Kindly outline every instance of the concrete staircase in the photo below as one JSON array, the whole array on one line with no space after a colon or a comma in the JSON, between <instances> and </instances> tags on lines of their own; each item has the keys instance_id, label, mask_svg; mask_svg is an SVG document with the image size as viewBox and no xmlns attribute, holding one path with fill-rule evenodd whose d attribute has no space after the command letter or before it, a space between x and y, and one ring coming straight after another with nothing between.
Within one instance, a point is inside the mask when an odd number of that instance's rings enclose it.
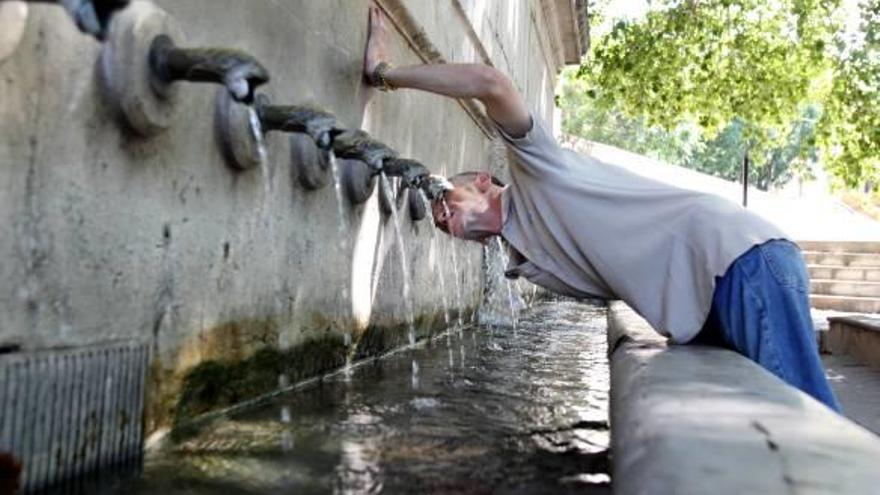
<instances>
[{"instance_id":1,"label":"concrete staircase","mask_svg":"<svg viewBox=\"0 0 880 495\"><path fill-rule=\"evenodd\" d=\"M860 313L880 313L880 242L832 241L801 241L797 243L801 246L811 277L811 303L814 308L818 309Z\"/></svg>"}]
</instances>

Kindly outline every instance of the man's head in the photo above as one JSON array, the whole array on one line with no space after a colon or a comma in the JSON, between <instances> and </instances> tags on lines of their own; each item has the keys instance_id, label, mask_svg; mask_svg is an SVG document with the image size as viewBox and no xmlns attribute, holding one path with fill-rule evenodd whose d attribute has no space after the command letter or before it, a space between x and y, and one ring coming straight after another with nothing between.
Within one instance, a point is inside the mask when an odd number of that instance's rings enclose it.
<instances>
[{"instance_id":1,"label":"man's head","mask_svg":"<svg viewBox=\"0 0 880 495\"><path fill-rule=\"evenodd\" d=\"M445 193L443 198L433 202L432 211L436 227L449 234L462 239L483 242L491 236L500 234L501 222L501 204L500 197L504 184L487 172L464 172L448 178L453 188Z\"/></svg>"}]
</instances>

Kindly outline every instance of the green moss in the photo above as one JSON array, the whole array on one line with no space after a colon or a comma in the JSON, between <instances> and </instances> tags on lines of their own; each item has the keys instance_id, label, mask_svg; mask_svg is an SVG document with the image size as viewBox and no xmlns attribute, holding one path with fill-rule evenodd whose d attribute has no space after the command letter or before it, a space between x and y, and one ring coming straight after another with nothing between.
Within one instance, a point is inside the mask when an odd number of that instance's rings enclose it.
<instances>
[{"instance_id":1,"label":"green moss","mask_svg":"<svg viewBox=\"0 0 880 495\"><path fill-rule=\"evenodd\" d=\"M213 340L223 340L223 345L236 346L227 349L222 358L204 360L185 374L180 382L178 399L170 405L164 400L160 401L172 415L172 422L175 429L202 414L261 396L277 389L280 374L286 375L291 383L326 373L344 366L348 350L339 334L333 334L304 342L287 350L279 350L274 346L272 336L276 335L276 327L265 320L254 320L251 325L225 324L220 327L221 332L211 332L211 336L226 333L224 338L201 342L201 346L218 346ZM351 357L355 360L377 355L409 343L409 324L402 323L391 325L371 325L357 340ZM429 337L446 328L443 312L422 313L414 320L418 339ZM239 344L246 340L254 348L256 344L261 345L247 357L240 357L244 352ZM469 309L463 312L463 317L473 311Z\"/></svg>"},{"instance_id":2,"label":"green moss","mask_svg":"<svg viewBox=\"0 0 880 495\"><path fill-rule=\"evenodd\" d=\"M246 359L221 361L217 360L204 361L188 372L184 378L174 414L175 425L208 411L229 406L270 392L278 387L279 375L284 374L293 382L330 371L344 365L346 349L342 339L337 336L308 341L289 350L281 351L273 347L263 347Z\"/></svg>"}]
</instances>

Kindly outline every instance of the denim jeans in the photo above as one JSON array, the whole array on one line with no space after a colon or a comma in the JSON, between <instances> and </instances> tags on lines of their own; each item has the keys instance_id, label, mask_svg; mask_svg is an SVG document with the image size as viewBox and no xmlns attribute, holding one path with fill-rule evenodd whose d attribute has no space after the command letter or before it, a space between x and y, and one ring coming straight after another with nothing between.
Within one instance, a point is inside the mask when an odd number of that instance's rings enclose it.
<instances>
[{"instance_id":1,"label":"denim jeans","mask_svg":"<svg viewBox=\"0 0 880 495\"><path fill-rule=\"evenodd\" d=\"M711 311L703 330L689 343L719 345L732 349L754 361L786 382L812 396L832 409L839 412L840 408L828 383L820 358L810 312L809 293L809 277L799 249L796 244L783 240L774 240L753 247L731 264L724 276L717 278Z\"/></svg>"}]
</instances>

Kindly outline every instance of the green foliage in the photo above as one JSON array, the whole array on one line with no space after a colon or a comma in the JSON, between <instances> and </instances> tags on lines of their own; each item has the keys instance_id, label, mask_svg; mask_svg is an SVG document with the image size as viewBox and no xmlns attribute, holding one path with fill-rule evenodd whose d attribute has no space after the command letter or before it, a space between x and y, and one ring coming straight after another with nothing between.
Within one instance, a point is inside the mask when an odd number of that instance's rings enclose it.
<instances>
[{"instance_id":1,"label":"green foliage","mask_svg":"<svg viewBox=\"0 0 880 495\"><path fill-rule=\"evenodd\" d=\"M783 141L778 145L765 150L750 148L750 158L751 162L749 182L756 187L763 190L782 186L795 176L806 177L810 172L810 165L816 162L818 157L818 149L816 145L816 126L820 111L813 105L805 108L800 117L792 124ZM713 139L700 146L684 165L714 175L730 180L741 180L741 173L744 151L747 147L747 124L740 118L736 118Z\"/></svg>"},{"instance_id":2,"label":"green foliage","mask_svg":"<svg viewBox=\"0 0 880 495\"><path fill-rule=\"evenodd\" d=\"M629 115L645 117L649 125L671 129L684 119L692 119L710 134L715 134L736 117L752 124L749 129L782 129L795 117L799 102L806 100L811 82L826 66L825 47L833 33L830 13L838 2L831 0L728 0L682 1L666 0L660 2L660 8L650 11L642 21L617 23L608 35L597 41L591 55L582 67L581 75L594 86L598 98L615 105Z\"/></svg>"},{"instance_id":3,"label":"green foliage","mask_svg":"<svg viewBox=\"0 0 880 495\"><path fill-rule=\"evenodd\" d=\"M822 123L822 135L824 144L830 151L826 157L828 168L847 186L854 187L865 181L877 183L880 178L880 1L872 0L861 4L862 23L859 37L848 44L839 39L840 54L835 68L831 92Z\"/></svg>"},{"instance_id":4,"label":"green foliage","mask_svg":"<svg viewBox=\"0 0 880 495\"><path fill-rule=\"evenodd\" d=\"M821 160L833 174L852 187L865 181L880 183L880 0L867 0L862 3L862 25L858 40L843 40L838 0L656 0L645 18L634 21L619 21L594 41L594 47L577 74L584 98L563 97L574 111L568 118L568 132L708 171L727 178L737 177L743 153L748 149L756 166L751 179L764 188L782 183L794 174L805 175L808 164Z\"/></svg>"},{"instance_id":5,"label":"green foliage","mask_svg":"<svg viewBox=\"0 0 880 495\"><path fill-rule=\"evenodd\" d=\"M671 163L688 167L729 180L740 180L742 162L745 150L749 147L752 163L749 182L762 190L780 186L796 175L803 177L809 174L809 165L817 161L816 126L820 113L816 106L807 106L781 137L768 137L757 142L780 142L775 146L764 148L747 139L749 125L737 117L713 138L707 138L695 123L684 123L669 131L659 127L648 127L641 117L629 117L616 109L601 105L589 95L584 81L574 77L573 72L564 72L560 85L559 104L564 110L563 131L567 134L616 146ZM752 129L751 134L764 131Z\"/></svg>"},{"instance_id":6,"label":"green foliage","mask_svg":"<svg viewBox=\"0 0 880 495\"><path fill-rule=\"evenodd\" d=\"M647 126L644 119L639 117L629 117L617 109L601 105L590 95L585 82L574 77L572 72L568 71L563 74L558 99L559 105L566 110L562 124L564 133L582 138L615 146L671 163L685 163L698 144L700 132L691 125L683 125L671 132L656 127L652 128Z\"/></svg>"}]
</instances>

